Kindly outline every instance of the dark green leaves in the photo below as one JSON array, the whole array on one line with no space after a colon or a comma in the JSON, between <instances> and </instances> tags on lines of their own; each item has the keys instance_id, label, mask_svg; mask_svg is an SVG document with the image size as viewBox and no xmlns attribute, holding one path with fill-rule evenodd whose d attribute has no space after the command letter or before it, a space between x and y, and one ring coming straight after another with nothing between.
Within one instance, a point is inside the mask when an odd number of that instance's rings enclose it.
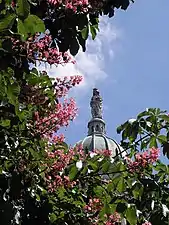
<instances>
[{"instance_id":1,"label":"dark green leaves","mask_svg":"<svg viewBox=\"0 0 169 225\"><path fill-rule=\"evenodd\" d=\"M98 27L97 25L90 25L90 30L92 37L93 41L95 38L97 33Z\"/></svg>"},{"instance_id":2,"label":"dark green leaves","mask_svg":"<svg viewBox=\"0 0 169 225\"><path fill-rule=\"evenodd\" d=\"M19 18L22 19L22 20L27 18L30 12L30 6L27 0L17 0L17 6L16 11Z\"/></svg>"},{"instance_id":3,"label":"dark green leaves","mask_svg":"<svg viewBox=\"0 0 169 225\"><path fill-rule=\"evenodd\" d=\"M127 220L130 224L131 225L136 225L137 223L136 208L134 205L129 205L126 211L126 216Z\"/></svg>"},{"instance_id":4,"label":"dark green leaves","mask_svg":"<svg viewBox=\"0 0 169 225\"><path fill-rule=\"evenodd\" d=\"M21 34L22 38L25 39L28 37L28 34L25 26L22 20L18 19L17 25L18 33Z\"/></svg>"},{"instance_id":5,"label":"dark green leaves","mask_svg":"<svg viewBox=\"0 0 169 225\"><path fill-rule=\"evenodd\" d=\"M150 149L152 147L157 147L157 141L155 136L151 136L153 137L150 137L149 144Z\"/></svg>"},{"instance_id":6,"label":"dark green leaves","mask_svg":"<svg viewBox=\"0 0 169 225\"><path fill-rule=\"evenodd\" d=\"M76 165L73 164L73 165L69 167L69 176L70 180L73 180L76 176L78 172L78 167L77 169Z\"/></svg>"},{"instance_id":7,"label":"dark green leaves","mask_svg":"<svg viewBox=\"0 0 169 225\"><path fill-rule=\"evenodd\" d=\"M11 122L9 119L4 119L6 120L1 120L0 122L0 126L5 127L9 127Z\"/></svg>"},{"instance_id":8,"label":"dark green leaves","mask_svg":"<svg viewBox=\"0 0 169 225\"><path fill-rule=\"evenodd\" d=\"M16 83L12 83L14 84L9 84L7 90L7 95L10 103L14 105L16 104L18 96L20 92L20 88L18 84Z\"/></svg>"},{"instance_id":9,"label":"dark green leaves","mask_svg":"<svg viewBox=\"0 0 169 225\"><path fill-rule=\"evenodd\" d=\"M45 27L44 23L40 18L35 15L30 15L24 20L24 24L26 28L28 33L33 34L35 34L37 32L43 32L45 31Z\"/></svg>"},{"instance_id":10,"label":"dark green leaves","mask_svg":"<svg viewBox=\"0 0 169 225\"><path fill-rule=\"evenodd\" d=\"M89 27L87 26L81 31L82 37L82 38L86 40L88 38L89 32Z\"/></svg>"},{"instance_id":11,"label":"dark green leaves","mask_svg":"<svg viewBox=\"0 0 169 225\"><path fill-rule=\"evenodd\" d=\"M79 48L79 44L77 38L76 37L72 37L72 40L70 44L70 52L74 57L78 52Z\"/></svg>"},{"instance_id":12,"label":"dark green leaves","mask_svg":"<svg viewBox=\"0 0 169 225\"><path fill-rule=\"evenodd\" d=\"M0 19L0 32L2 32L6 30L11 29L13 25L16 18L16 15L14 14L9 14L4 17L5 18Z\"/></svg>"},{"instance_id":13,"label":"dark green leaves","mask_svg":"<svg viewBox=\"0 0 169 225\"><path fill-rule=\"evenodd\" d=\"M44 32L45 30L45 26L43 21L38 17L34 15L29 15L24 21L18 20L18 24L17 29L18 27L18 33L20 33L24 38L25 39L27 38L28 34L34 35L37 32Z\"/></svg>"}]
</instances>

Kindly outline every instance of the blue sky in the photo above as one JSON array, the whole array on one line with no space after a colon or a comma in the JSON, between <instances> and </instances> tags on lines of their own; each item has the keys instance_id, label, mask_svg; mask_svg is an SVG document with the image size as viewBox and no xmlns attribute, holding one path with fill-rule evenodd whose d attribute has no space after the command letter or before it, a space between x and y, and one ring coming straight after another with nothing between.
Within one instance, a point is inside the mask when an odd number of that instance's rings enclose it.
<instances>
[{"instance_id":1,"label":"blue sky","mask_svg":"<svg viewBox=\"0 0 169 225\"><path fill-rule=\"evenodd\" d=\"M85 84L75 90L72 94L76 98L79 109L79 115L75 121L66 129L65 133L68 143L73 144L84 137L87 133L87 123L90 118L90 112L89 103L92 93L92 88L96 87L100 90L104 103L104 116L107 126L107 135L117 140L120 140L120 136L116 134L116 127L128 119L133 118L147 107L157 107L169 110L169 104L168 100L169 90L169 28L168 24L169 18L169 0L137 0L130 6L127 11L118 10L114 18L109 19L105 18L101 19L100 33L94 42L89 41L88 46L88 51L85 53L80 53L77 57L77 64L76 68L71 67L60 69L53 69L51 72L52 75L74 73L75 71L84 75Z\"/></svg>"}]
</instances>

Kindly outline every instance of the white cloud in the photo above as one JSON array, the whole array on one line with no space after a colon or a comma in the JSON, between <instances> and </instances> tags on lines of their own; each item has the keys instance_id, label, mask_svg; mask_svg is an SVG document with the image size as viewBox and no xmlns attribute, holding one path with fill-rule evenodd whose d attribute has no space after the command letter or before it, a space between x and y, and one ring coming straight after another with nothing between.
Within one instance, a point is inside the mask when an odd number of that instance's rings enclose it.
<instances>
[{"instance_id":1,"label":"white cloud","mask_svg":"<svg viewBox=\"0 0 169 225\"><path fill-rule=\"evenodd\" d=\"M49 73L51 77L55 77L59 76L59 77L75 75L81 75L84 77L83 81L79 87L82 91L87 90L87 86L89 88L96 86L98 81L99 82L103 80L108 76L106 72L106 68L108 65L108 60L112 60L110 62L111 64L115 54L114 51L115 45L120 35L119 30L116 29L111 20L107 17L102 17L100 20L100 31L94 41L89 38L88 42L87 43L87 50L85 53L81 51L79 52L75 58L76 60L76 64L67 64L66 66L62 66L60 65L57 67L53 65L52 67L47 67ZM42 66L39 67L42 69Z\"/></svg>"}]
</instances>

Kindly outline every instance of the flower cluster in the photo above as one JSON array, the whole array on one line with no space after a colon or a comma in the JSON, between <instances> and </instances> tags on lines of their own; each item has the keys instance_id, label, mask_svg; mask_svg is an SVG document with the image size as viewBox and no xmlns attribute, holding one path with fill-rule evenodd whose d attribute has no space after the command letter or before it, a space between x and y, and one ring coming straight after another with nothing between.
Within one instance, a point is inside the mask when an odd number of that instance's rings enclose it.
<instances>
[{"instance_id":1,"label":"flower cluster","mask_svg":"<svg viewBox=\"0 0 169 225\"><path fill-rule=\"evenodd\" d=\"M53 161L51 165L47 165L48 170L46 172L46 182L48 186L48 190L51 192L55 191L56 188L61 186L68 187L74 187L72 186L76 185L76 181L70 181L69 177L64 175L64 171L67 167L76 157L82 159L84 158L84 153L82 148L80 145L73 148L71 148L66 151L62 149L59 149L53 152L47 152L47 157Z\"/></svg>"},{"instance_id":2,"label":"flower cluster","mask_svg":"<svg viewBox=\"0 0 169 225\"><path fill-rule=\"evenodd\" d=\"M110 150L105 149L101 150L96 149L92 152L95 153L97 155L101 155L105 157L110 157L112 155L112 151Z\"/></svg>"},{"instance_id":3,"label":"flower cluster","mask_svg":"<svg viewBox=\"0 0 169 225\"><path fill-rule=\"evenodd\" d=\"M68 126L69 122L74 119L77 113L77 109L76 104L73 98L70 98L68 102L68 100L64 100L64 101L65 102L56 104L55 108L51 111L49 111L47 112L47 116L41 116L39 112L36 112L35 115L35 128L37 132L38 133L43 136L49 137L61 127L64 126Z\"/></svg>"},{"instance_id":4,"label":"flower cluster","mask_svg":"<svg viewBox=\"0 0 169 225\"><path fill-rule=\"evenodd\" d=\"M55 89L57 98L60 98L66 95L70 89L71 88L76 85L80 83L82 80L82 76L77 75L75 76L66 77L66 76L62 79L58 77L56 78L56 82L54 84Z\"/></svg>"},{"instance_id":5,"label":"flower cluster","mask_svg":"<svg viewBox=\"0 0 169 225\"><path fill-rule=\"evenodd\" d=\"M119 213L115 212L114 214L109 215L105 215L106 219L105 223L103 224L108 225L115 225L120 222L120 220L121 218Z\"/></svg>"},{"instance_id":6,"label":"flower cluster","mask_svg":"<svg viewBox=\"0 0 169 225\"><path fill-rule=\"evenodd\" d=\"M58 135L54 134L50 141L54 144L63 143L65 139L65 136L62 134Z\"/></svg>"},{"instance_id":7,"label":"flower cluster","mask_svg":"<svg viewBox=\"0 0 169 225\"><path fill-rule=\"evenodd\" d=\"M87 214L87 216L90 222L95 225L99 224L100 220L98 216L98 214L102 208L103 206L103 205L100 199L98 198L90 198L89 201L90 202L86 205L85 205L84 209ZM121 218L119 213L116 212L110 215L105 214L104 216L106 220L105 220L104 224L107 225L115 225L120 222Z\"/></svg>"},{"instance_id":8,"label":"flower cluster","mask_svg":"<svg viewBox=\"0 0 169 225\"><path fill-rule=\"evenodd\" d=\"M153 225L149 222L146 222L141 225Z\"/></svg>"},{"instance_id":9,"label":"flower cluster","mask_svg":"<svg viewBox=\"0 0 169 225\"><path fill-rule=\"evenodd\" d=\"M142 153L137 153L135 156L135 161L131 160L133 159L128 158L126 159L128 163L128 165L129 171L134 172L140 172L141 167L142 168L144 168L149 165L147 164L152 164L158 160L159 156L159 151L161 150L154 148L152 148Z\"/></svg>"},{"instance_id":10,"label":"flower cluster","mask_svg":"<svg viewBox=\"0 0 169 225\"><path fill-rule=\"evenodd\" d=\"M59 7L61 4L65 9L69 9L73 11L74 12L80 11L83 12L87 12L88 10L89 4L88 0L48 0L48 1L50 4L56 6L54 7Z\"/></svg>"},{"instance_id":11,"label":"flower cluster","mask_svg":"<svg viewBox=\"0 0 169 225\"><path fill-rule=\"evenodd\" d=\"M36 60L41 61L43 61L49 63L50 65L55 64L64 64L69 62L74 63L75 63L75 61L71 56L71 55L66 52L63 53L59 51L58 47L55 44L55 47L51 46L53 45L53 41L51 35L45 34L42 38L39 33L33 37L27 38L29 39L25 42L21 42L20 40L12 38L12 48L15 54L21 56L26 56L31 63L35 62Z\"/></svg>"},{"instance_id":12,"label":"flower cluster","mask_svg":"<svg viewBox=\"0 0 169 225\"><path fill-rule=\"evenodd\" d=\"M103 206L100 199L96 198L91 198L90 197L89 202L86 206L85 204L84 210L88 213L96 213L98 210L99 212L102 207Z\"/></svg>"},{"instance_id":13,"label":"flower cluster","mask_svg":"<svg viewBox=\"0 0 169 225\"><path fill-rule=\"evenodd\" d=\"M81 12L87 13L88 11L97 10L101 9L104 5L106 1L104 0L98 0L100 1L94 0L47 0L49 4L55 7L55 8L61 6L67 10L72 10L74 13Z\"/></svg>"},{"instance_id":14,"label":"flower cluster","mask_svg":"<svg viewBox=\"0 0 169 225\"><path fill-rule=\"evenodd\" d=\"M54 177L50 176L46 176L46 182L48 186L48 190L49 192L53 192L57 189L56 188L63 186L66 188L72 188L75 184L76 186L76 181L70 181L69 177L68 176L64 176L56 175Z\"/></svg>"}]
</instances>

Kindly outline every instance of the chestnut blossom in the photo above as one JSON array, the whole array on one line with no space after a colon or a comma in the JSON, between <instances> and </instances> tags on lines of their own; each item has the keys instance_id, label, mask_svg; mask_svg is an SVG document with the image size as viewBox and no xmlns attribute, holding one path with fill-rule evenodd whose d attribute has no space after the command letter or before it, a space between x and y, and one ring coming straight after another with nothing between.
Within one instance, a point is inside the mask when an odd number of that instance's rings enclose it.
<instances>
[{"instance_id":1,"label":"chestnut blossom","mask_svg":"<svg viewBox=\"0 0 169 225\"><path fill-rule=\"evenodd\" d=\"M93 151L96 155L101 155L105 157L110 157L112 155L112 151L110 150L104 149L100 150L96 149Z\"/></svg>"},{"instance_id":2,"label":"chestnut blossom","mask_svg":"<svg viewBox=\"0 0 169 225\"><path fill-rule=\"evenodd\" d=\"M46 34L42 37L40 37L40 34L38 34L33 37L28 38L28 40L24 42L21 42L20 40L12 38L12 48L15 53L16 54L26 56L30 62L35 62L36 60L40 61L44 61L50 64L50 65L55 64L62 64L62 65L70 62L73 63L75 63L75 61L72 57L68 52L63 52L65 53L60 52L57 46L56 47L52 47L51 45L53 41L51 35Z\"/></svg>"},{"instance_id":3,"label":"chestnut blossom","mask_svg":"<svg viewBox=\"0 0 169 225\"><path fill-rule=\"evenodd\" d=\"M89 220L92 224L96 224L94 225L101 224L99 223L100 221L98 215L98 214L102 208L103 206L102 202L101 201L99 198L91 198L90 197L89 202L86 206L85 204L84 210L87 214L87 216ZM106 225L115 225L121 221L121 218L119 213L116 212L110 215L105 214L105 217L106 219L104 223Z\"/></svg>"},{"instance_id":4,"label":"chestnut blossom","mask_svg":"<svg viewBox=\"0 0 169 225\"><path fill-rule=\"evenodd\" d=\"M77 113L77 109L76 104L73 98L70 98L69 101L65 99L63 103L58 103L53 110L54 111L47 111L47 115L41 117L39 112L36 112L35 125L37 132L43 136L50 136L55 132L61 127L64 126L68 126L70 122L71 121L75 118Z\"/></svg>"},{"instance_id":5,"label":"chestnut blossom","mask_svg":"<svg viewBox=\"0 0 169 225\"><path fill-rule=\"evenodd\" d=\"M105 215L105 216L107 220L103 223L106 225L116 225L116 223L119 223L121 218L119 213L115 212L114 214L109 215Z\"/></svg>"},{"instance_id":6,"label":"chestnut blossom","mask_svg":"<svg viewBox=\"0 0 169 225\"><path fill-rule=\"evenodd\" d=\"M147 221L148 222L146 222L141 225L153 225L151 223Z\"/></svg>"},{"instance_id":7,"label":"chestnut blossom","mask_svg":"<svg viewBox=\"0 0 169 225\"><path fill-rule=\"evenodd\" d=\"M51 137L51 142L54 144L56 144L64 142L65 138L66 137L62 134L58 135L54 134L56 135L53 135L52 139Z\"/></svg>"},{"instance_id":8,"label":"chestnut blossom","mask_svg":"<svg viewBox=\"0 0 169 225\"><path fill-rule=\"evenodd\" d=\"M62 79L58 77L56 78L56 82L54 84L56 94L57 98L60 98L65 96L72 87L79 84L82 80L82 76L76 75L77 76L72 76L68 77L66 76Z\"/></svg>"},{"instance_id":9,"label":"chestnut blossom","mask_svg":"<svg viewBox=\"0 0 169 225\"><path fill-rule=\"evenodd\" d=\"M97 212L98 210L99 212L103 205L104 204L102 204L100 199L96 198L90 198L89 201L90 202L86 205L84 207L85 212L89 213L93 213L92 214Z\"/></svg>"},{"instance_id":10,"label":"chestnut blossom","mask_svg":"<svg viewBox=\"0 0 169 225\"><path fill-rule=\"evenodd\" d=\"M77 13L77 12L86 13L90 11L97 10L101 9L103 6L105 2L105 0L47 0L50 5L56 7L62 6L65 10L72 10L72 12Z\"/></svg>"},{"instance_id":11,"label":"chestnut blossom","mask_svg":"<svg viewBox=\"0 0 169 225\"><path fill-rule=\"evenodd\" d=\"M141 153L137 153L135 156L135 161L131 160L133 159L127 158L126 159L126 160L128 164L129 171L134 172L140 172L140 169L142 169L149 165L150 164L152 164L158 160L159 156L159 154L160 150L156 148L155 149L154 147L150 149Z\"/></svg>"},{"instance_id":12,"label":"chestnut blossom","mask_svg":"<svg viewBox=\"0 0 169 225\"><path fill-rule=\"evenodd\" d=\"M88 10L89 5L88 0L48 0L48 1L50 4L55 6L56 7L57 7L61 5L66 9L72 10L74 12L80 11L83 12L87 12Z\"/></svg>"},{"instance_id":13,"label":"chestnut blossom","mask_svg":"<svg viewBox=\"0 0 169 225\"><path fill-rule=\"evenodd\" d=\"M47 157L52 160L53 160L52 164L48 164L47 167L47 169L45 173L46 174L45 178L47 186L49 191L52 192L58 187L64 186L66 188L70 188L77 184L75 183L78 181L70 181L69 177L64 175L64 171L71 162L77 157L82 159L83 155L84 157L84 152L82 155L82 150L81 146L77 146L74 148L70 148L66 151L62 149L58 149L55 151L51 152L47 152Z\"/></svg>"}]
</instances>

